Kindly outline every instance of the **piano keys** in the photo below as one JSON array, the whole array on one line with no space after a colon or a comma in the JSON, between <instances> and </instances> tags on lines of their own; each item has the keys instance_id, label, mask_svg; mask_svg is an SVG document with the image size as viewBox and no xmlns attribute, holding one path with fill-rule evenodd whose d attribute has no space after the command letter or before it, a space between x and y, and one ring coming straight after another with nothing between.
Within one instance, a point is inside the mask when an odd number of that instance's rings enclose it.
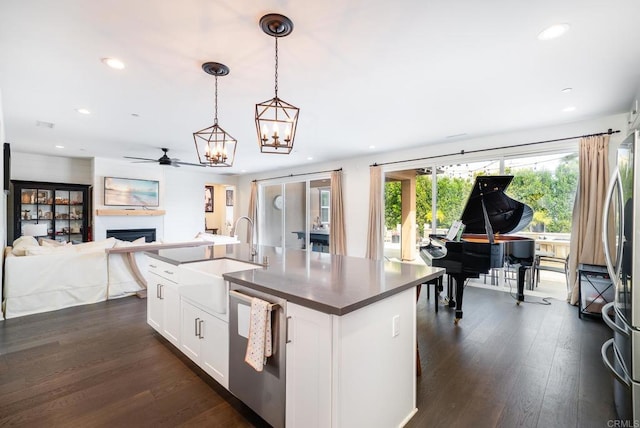
<instances>
[{"instance_id":1,"label":"piano keys","mask_svg":"<svg viewBox=\"0 0 640 428\"><path fill-rule=\"evenodd\" d=\"M530 223L534 213L530 207L507 196L504 192L512 180L514 176L478 176L461 217L465 230L459 241L449 240L439 235L431 235L429 244L420 247L420 254L427 265L445 268L446 272L455 282L455 297L450 293L449 307L456 307L455 324L463 317L462 305L465 281L470 278L476 278L494 268L503 268L505 264L518 265L517 296L517 305L524 300L524 286L526 269L533 264L535 252L535 241L531 238L505 234L520 231Z\"/></svg>"}]
</instances>

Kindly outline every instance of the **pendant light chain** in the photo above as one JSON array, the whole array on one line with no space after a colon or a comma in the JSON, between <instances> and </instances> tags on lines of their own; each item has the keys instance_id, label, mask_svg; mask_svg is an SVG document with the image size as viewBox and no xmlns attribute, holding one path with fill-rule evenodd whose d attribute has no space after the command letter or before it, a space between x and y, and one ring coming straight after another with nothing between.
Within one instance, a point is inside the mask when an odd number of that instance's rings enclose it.
<instances>
[{"instance_id":1,"label":"pendant light chain","mask_svg":"<svg viewBox=\"0 0 640 428\"><path fill-rule=\"evenodd\" d=\"M278 37L274 37L275 41L275 96L277 99L278 95Z\"/></svg>"},{"instance_id":2,"label":"pendant light chain","mask_svg":"<svg viewBox=\"0 0 640 428\"><path fill-rule=\"evenodd\" d=\"M215 113L214 118L214 125L218 125L218 77L216 74L215 79L215 105L214 109Z\"/></svg>"}]
</instances>

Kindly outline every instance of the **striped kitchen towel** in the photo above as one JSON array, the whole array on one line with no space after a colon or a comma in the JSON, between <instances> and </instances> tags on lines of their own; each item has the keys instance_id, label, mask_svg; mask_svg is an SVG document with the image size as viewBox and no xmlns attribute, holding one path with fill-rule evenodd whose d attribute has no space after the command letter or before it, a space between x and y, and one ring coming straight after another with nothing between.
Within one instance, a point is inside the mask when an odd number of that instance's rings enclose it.
<instances>
[{"instance_id":1,"label":"striped kitchen towel","mask_svg":"<svg viewBox=\"0 0 640 428\"><path fill-rule=\"evenodd\" d=\"M247 363L258 372L262 371L268 357L272 355L271 313L269 309L270 303L261 299L253 297L251 303L249 334L245 358L245 362Z\"/></svg>"}]
</instances>

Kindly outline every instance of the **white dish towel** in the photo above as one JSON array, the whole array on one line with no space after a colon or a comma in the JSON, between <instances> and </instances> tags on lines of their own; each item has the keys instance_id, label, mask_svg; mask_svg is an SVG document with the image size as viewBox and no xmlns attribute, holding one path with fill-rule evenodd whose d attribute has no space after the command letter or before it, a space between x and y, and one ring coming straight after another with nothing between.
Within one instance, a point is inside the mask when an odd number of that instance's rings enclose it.
<instances>
[{"instance_id":1,"label":"white dish towel","mask_svg":"<svg viewBox=\"0 0 640 428\"><path fill-rule=\"evenodd\" d=\"M268 357L272 356L272 346L271 319L269 307L270 303L261 299L253 297L251 303L249 334L245 358L245 362L258 372L262 371Z\"/></svg>"}]
</instances>

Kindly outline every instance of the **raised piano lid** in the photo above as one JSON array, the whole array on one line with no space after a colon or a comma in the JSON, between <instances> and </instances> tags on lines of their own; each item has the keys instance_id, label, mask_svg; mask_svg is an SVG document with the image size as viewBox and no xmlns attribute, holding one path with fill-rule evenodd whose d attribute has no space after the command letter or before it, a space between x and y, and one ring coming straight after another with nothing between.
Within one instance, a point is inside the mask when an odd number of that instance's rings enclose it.
<instances>
[{"instance_id":1,"label":"raised piano lid","mask_svg":"<svg viewBox=\"0 0 640 428\"><path fill-rule=\"evenodd\" d=\"M533 216L533 210L528 206L507 196L504 192L514 177L510 175L502 176L477 176L475 182L462 214L461 219L465 227L465 233L482 234L486 232L481 200L484 199L486 209L494 234L504 234L517 232L528 226Z\"/></svg>"}]
</instances>

